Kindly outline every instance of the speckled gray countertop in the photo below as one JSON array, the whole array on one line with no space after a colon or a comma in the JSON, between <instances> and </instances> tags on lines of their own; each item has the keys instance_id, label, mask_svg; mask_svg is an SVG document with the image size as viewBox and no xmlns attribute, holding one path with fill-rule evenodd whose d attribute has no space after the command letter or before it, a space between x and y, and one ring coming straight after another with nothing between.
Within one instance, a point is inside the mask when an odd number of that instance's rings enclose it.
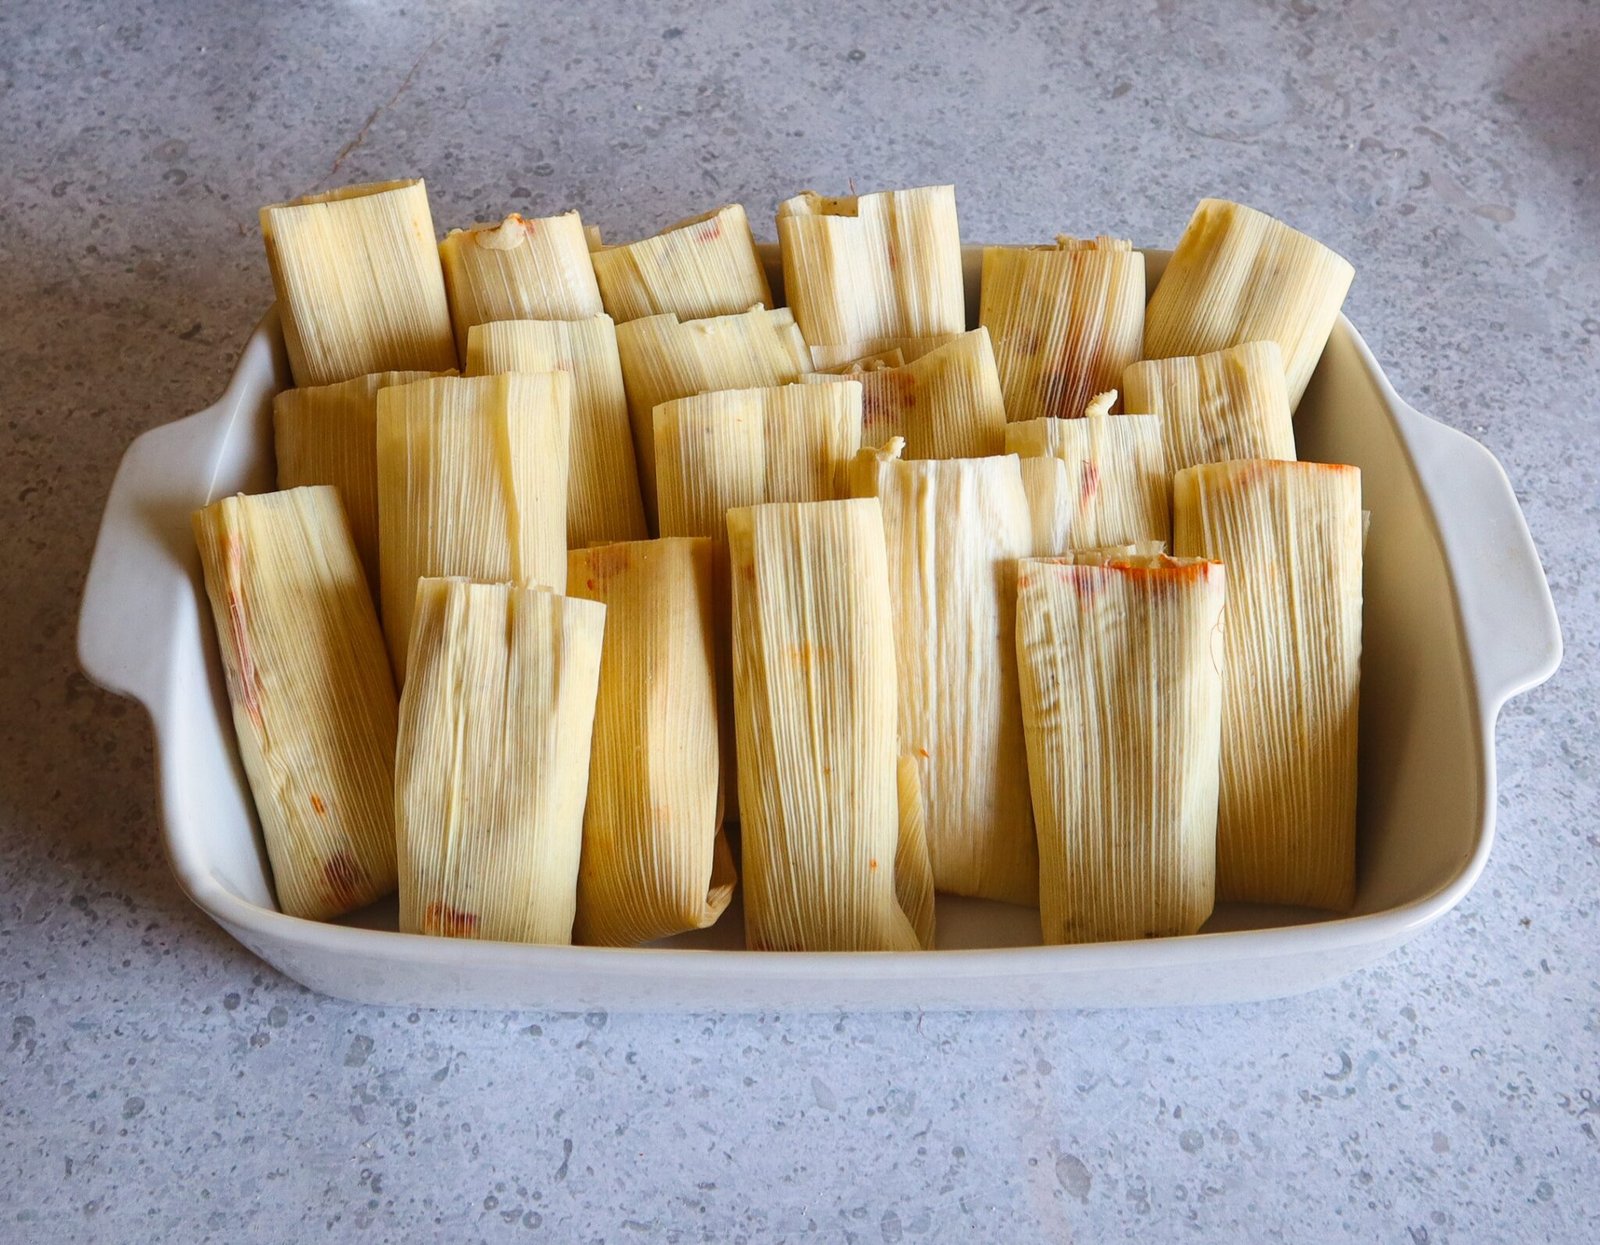
<instances>
[{"instance_id":1,"label":"speckled gray countertop","mask_svg":"<svg viewBox=\"0 0 1600 1245\"><path fill-rule=\"evenodd\" d=\"M1584 2L1113 4L684 5L416 6L65 1L0 6L0 1019L0 1241L597 1240L1177 1240L1592 1241L1600 1238L1600 836L1596 823L1596 394L1600 389L1600 8ZM1381 965L1306 998L1234 1008L1086 1014L693 1017L434 1013L365 1009L313 996L260 964L189 906L168 874L157 837L149 735L138 709L93 689L73 664L74 614L100 506L119 456L134 434L208 404L270 296L255 207L333 182L425 174L441 228L512 207L545 213L575 206L614 237L635 236L718 201L743 200L759 225L791 190L956 181L966 237L1011 240L1099 230L1170 244L1197 197L1218 192L1278 213L1352 257L1360 272L1347 307L1405 397L1493 448L1519 489L1566 624L1567 662L1552 684L1513 702L1499 726L1500 836L1482 882L1457 911Z\"/></svg>"}]
</instances>

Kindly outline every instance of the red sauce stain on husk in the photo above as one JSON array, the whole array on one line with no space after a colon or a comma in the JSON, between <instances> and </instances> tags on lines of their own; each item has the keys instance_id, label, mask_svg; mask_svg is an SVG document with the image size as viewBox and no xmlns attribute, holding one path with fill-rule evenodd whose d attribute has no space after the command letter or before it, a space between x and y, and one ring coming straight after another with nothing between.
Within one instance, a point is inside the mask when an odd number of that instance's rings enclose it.
<instances>
[{"instance_id":1,"label":"red sauce stain on husk","mask_svg":"<svg viewBox=\"0 0 1600 1245\"><path fill-rule=\"evenodd\" d=\"M424 912L422 926L424 934L451 937L470 937L475 933L479 920L478 915L458 910L440 901L435 901L427 906Z\"/></svg>"},{"instance_id":2,"label":"red sauce stain on husk","mask_svg":"<svg viewBox=\"0 0 1600 1245\"><path fill-rule=\"evenodd\" d=\"M346 909L356 906L363 898L368 879L353 855L348 850L341 850L328 859L323 866L323 877L330 897L339 907Z\"/></svg>"}]
</instances>

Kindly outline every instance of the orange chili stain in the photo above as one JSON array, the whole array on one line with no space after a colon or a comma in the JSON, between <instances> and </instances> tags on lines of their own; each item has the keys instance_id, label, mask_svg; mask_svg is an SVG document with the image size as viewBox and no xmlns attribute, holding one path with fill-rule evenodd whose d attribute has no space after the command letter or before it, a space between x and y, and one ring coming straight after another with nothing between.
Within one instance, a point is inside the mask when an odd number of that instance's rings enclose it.
<instances>
[{"instance_id":1,"label":"orange chili stain","mask_svg":"<svg viewBox=\"0 0 1600 1245\"><path fill-rule=\"evenodd\" d=\"M589 575L585 582L590 591L599 591L606 580L628 569L631 565L631 551L625 543L615 543L584 550L582 554Z\"/></svg>"},{"instance_id":2,"label":"orange chili stain","mask_svg":"<svg viewBox=\"0 0 1600 1245\"><path fill-rule=\"evenodd\" d=\"M930 758L930 752L924 747L918 747L917 752L919 756L925 759Z\"/></svg>"},{"instance_id":3,"label":"orange chili stain","mask_svg":"<svg viewBox=\"0 0 1600 1245\"><path fill-rule=\"evenodd\" d=\"M368 878L349 850L341 850L328 859L323 865L323 877L330 896L337 905L346 910L356 905L363 898Z\"/></svg>"},{"instance_id":4,"label":"orange chili stain","mask_svg":"<svg viewBox=\"0 0 1600 1245\"><path fill-rule=\"evenodd\" d=\"M319 794L311 792L310 801L314 811L319 815L325 816L327 812L327 807L325 802Z\"/></svg>"},{"instance_id":5,"label":"orange chili stain","mask_svg":"<svg viewBox=\"0 0 1600 1245\"><path fill-rule=\"evenodd\" d=\"M709 242L718 239L722 232L722 226L719 217L698 224L695 235L698 242Z\"/></svg>"},{"instance_id":6,"label":"orange chili stain","mask_svg":"<svg viewBox=\"0 0 1600 1245\"><path fill-rule=\"evenodd\" d=\"M869 859L869 869L875 870L880 866L876 859Z\"/></svg>"},{"instance_id":7,"label":"orange chili stain","mask_svg":"<svg viewBox=\"0 0 1600 1245\"><path fill-rule=\"evenodd\" d=\"M1082 466L1082 473L1080 490L1082 501L1086 503L1093 499L1097 491L1100 480L1100 470L1097 464L1085 460Z\"/></svg>"},{"instance_id":8,"label":"orange chili stain","mask_svg":"<svg viewBox=\"0 0 1600 1245\"><path fill-rule=\"evenodd\" d=\"M422 925L424 934L452 937L469 937L473 935L479 922L477 915L458 910L439 900L428 905L424 912Z\"/></svg>"}]
</instances>

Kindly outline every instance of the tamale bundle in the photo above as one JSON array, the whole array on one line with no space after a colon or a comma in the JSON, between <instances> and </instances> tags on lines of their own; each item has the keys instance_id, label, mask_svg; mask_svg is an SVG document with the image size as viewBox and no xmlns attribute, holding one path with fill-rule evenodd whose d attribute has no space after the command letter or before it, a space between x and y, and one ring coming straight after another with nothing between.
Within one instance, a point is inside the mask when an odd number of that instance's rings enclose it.
<instances>
[{"instance_id":1,"label":"tamale bundle","mask_svg":"<svg viewBox=\"0 0 1600 1245\"><path fill-rule=\"evenodd\" d=\"M1204 355L1145 360L1131 365L1124 371L1125 404L1128 409L1161 417L1166 463L1171 472L1202 464L1252 458L1295 459L1296 452L1282 355L1276 341L1250 342Z\"/></svg>"},{"instance_id":2,"label":"tamale bundle","mask_svg":"<svg viewBox=\"0 0 1600 1245\"><path fill-rule=\"evenodd\" d=\"M1330 334L1355 273L1352 266L1328 247L1259 211L1227 201L1206 198L1197 206L1147 306L1144 353L1147 359L1200 355L1253 341L1273 340L1281 349L1291 410L1297 406Z\"/></svg>"},{"instance_id":3,"label":"tamale bundle","mask_svg":"<svg viewBox=\"0 0 1600 1245\"><path fill-rule=\"evenodd\" d=\"M377 394L381 388L431 378L432 372L384 372L327 385L283 390L274 397L274 442L277 470L277 487L282 490L324 483L337 489L374 598L379 592L379 535L376 452Z\"/></svg>"},{"instance_id":4,"label":"tamale bundle","mask_svg":"<svg viewBox=\"0 0 1600 1245\"><path fill-rule=\"evenodd\" d=\"M1169 532L1170 486L1162 443L1161 421L1153 415L1106 415L1115 396L1114 392L1093 399L1084 419L1043 418L1005 426L1005 449L1022 457L1021 469L1034 521L1035 553L1045 556L1134 541L1165 541Z\"/></svg>"},{"instance_id":5,"label":"tamale bundle","mask_svg":"<svg viewBox=\"0 0 1600 1245\"><path fill-rule=\"evenodd\" d=\"M845 469L861 445L862 386L850 380L827 386L793 384L755 388L720 390L665 402L654 408L654 428L660 529L663 535L713 537L719 546L725 544L725 516L728 509L767 502L831 500L845 494Z\"/></svg>"},{"instance_id":6,"label":"tamale bundle","mask_svg":"<svg viewBox=\"0 0 1600 1245\"><path fill-rule=\"evenodd\" d=\"M1248 460L1191 467L1174 476L1174 553L1218 559L1227 566L1223 716L1218 827L1218 896L1223 899L1347 910L1354 899L1358 696L1362 617L1362 519L1359 471L1356 467L1271 460Z\"/></svg>"},{"instance_id":7,"label":"tamale bundle","mask_svg":"<svg viewBox=\"0 0 1600 1245\"><path fill-rule=\"evenodd\" d=\"M592 543L646 538L647 532L614 325L606 315L586 319L554 321L520 320L475 325L469 332L465 367L468 375L563 371L573 380L566 532L569 549Z\"/></svg>"},{"instance_id":8,"label":"tamale bundle","mask_svg":"<svg viewBox=\"0 0 1600 1245\"><path fill-rule=\"evenodd\" d=\"M424 182L415 180L352 186L261 208L260 221L290 365L297 386L325 385L373 373L398 370L445 371L458 366L444 281Z\"/></svg>"},{"instance_id":9,"label":"tamale bundle","mask_svg":"<svg viewBox=\"0 0 1600 1245\"><path fill-rule=\"evenodd\" d=\"M911 362L895 366L870 365L845 373L809 372L800 379L809 383L859 382L862 387L862 443L870 448L882 447L895 437L903 439L906 459L935 459L981 457L1000 453L1005 439L1005 411L988 332L982 328L955 337Z\"/></svg>"},{"instance_id":10,"label":"tamale bundle","mask_svg":"<svg viewBox=\"0 0 1600 1245\"><path fill-rule=\"evenodd\" d=\"M545 218L528 218L512 213L499 222L453 230L438 244L458 350L465 357L470 329L476 325L509 320L584 320L600 314L603 309L584 227L576 211Z\"/></svg>"},{"instance_id":11,"label":"tamale bundle","mask_svg":"<svg viewBox=\"0 0 1600 1245\"><path fill-rule=\"evenodd\" d=\"M743 206L733 203L674 224L653 237L622 245L602 245L592 250L591 259L606 311L619 323L666 312L688 320L740 313L757 304L771 306L773 298Z\"/></svg>"},{"instance_id":12,"label":"tamale bundle","mask_svg":"<svg viewBox=\"0 0 1600 1245\"><path fill-rule=\"evenodd\" d=\"M640 479L648 518L654 521L657 513L653 413L656 406L673 399L716 390L772 386L794 382L809 366L809 354L791 313L758 306L739 314L684 321L671 314L654 315L617 325L618 348L628 399Z\"/></svg>"},{"instance_id":13,"label":"tamale bundle","mask_svg":"<svg viewBox=\"0 0 1600 1245\"><path fill-rule=\"evenodd\" d=\"M335 488L320 485L264 495L226 497L195 513L193 519L242 761L253 793L280 908L287 915L322 920L360 908L393 890L396 882L392 786L396 717L395 691L372 599Z\"/></svg>"},{"instance_id":14,"label":"tamale bundle","mask_svg":"<svg viewBox=\"0 0 1600 1245\"><path fill-rule=\"evenodd\" d=\"M826 197L808 191L780 203L777 218L787 301L807 341L811 346L838 346L887 337L913 337L962 332L966 327L962 264L954 187L946 185L844 197Z\"/></svg>"},{"instance_id":15,"label":"tamale bundle","mask_svg":"<svg viewBox=\"0 0 1600 1245\"><path fill-rule=\"evenodd\" d=\"M1014 423L1048 417L1076 418L1093 396L1116 388L1127 365L1140 358L1144 332L1145 282L1144 258L1128 241L1106 237L1084 240L1063 236L1052 246L1026 247L991 246L984 248L979 322L991 333L1007 418Z\"/></svg>"},{"instance_id":16,"label":"tamale bundle","mask_svg":"<svg viewBox=\"0 0 1600 1245\"><path fill-rule=\"evenodd\" d=\"M811 503L781 503L734 509L728 515L733 591L733 648L747 945L760 950L913 950L932 944L927 855L914 845L921 828L912 781L903 782L897 744L894 638L881 510L873 498ZM920 928L907 914L926 913ZM903 837L913 843L902 855Z\"/></svg>"},{"instance_id":17,"label":"tamale bundle","mask_svg":"<svg viewBox=\"0 0 1600 1245\"><path fill-rule=\"evenodd\" d=\"M594 717L606 610L601 603L562 596L544 589L426 577L419 582L396 752L394 795L401 931L463 938L565 944L572 938Z\"/></svg>"},{"instance_id":18,"label":"tamale bundle","mask_svg":"<svg viewBox=\"0 0 1600 1245\"><path fill-rule=\"evenodd\" d=\"M710 540L682 538L620 543L570 552L568 575L571 595L603 602L607 608L578 893L576 941L593 945L633 945L712 924L729 904L735 880L732 857L723 835Z\"/></svg>"},{"instance_id":19,"label":"tamale bundle","mask_svg":"<svg viewBox=\"0 0 1600 1245\"><path fill-rule=\"evenodd\" d=\"M1021 679L1021 701L1040 863L1039 898L1044 942L1054 944L1196 933L1214 908L1218 769L1222 695L1220 632L1225 594L1223 566L1215 561L1090 550L1057 559L1024 559L1018 567L1016 647Z\"/></svg>"},{"instance_id":20,"label":"tamale bundle","mask_svg":"<svg viewBox=\"0 0 1600 1245\"><path fill-rule=\"evenodd\" d=\"M566 498L572 385L566 372L433 379L379 390L377 443L383 624L398 677L404 682L412 610L419 578L453 576L564 589L566 572Z\"/></svg>"},{"instance_id":21,"label":"tamale bundle","mask_svg":"<svg viewBox=\"0 0 1600 1245\"><path fill-rule=\"evenodd\" d=\"M852 491L881 501L895 633L900 745L917 768L935 889L1028 905L1037 902L1039 866L1028 794L1027 767L1017 689L1014 566L1032 550L1031 519L1016 457L900 462L898 438L882 451L863 450L852 466Z\"/></svg>"}]
</instances>

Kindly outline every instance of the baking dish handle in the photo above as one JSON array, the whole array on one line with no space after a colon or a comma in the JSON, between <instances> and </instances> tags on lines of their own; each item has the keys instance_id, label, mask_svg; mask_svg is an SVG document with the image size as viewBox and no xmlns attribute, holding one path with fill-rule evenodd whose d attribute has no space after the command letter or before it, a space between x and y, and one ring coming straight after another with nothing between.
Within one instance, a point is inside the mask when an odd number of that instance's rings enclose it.
<instances>
[{"instance_id":1,"label":"baking dish handle","mask_svg":"<svg viewBox=\"0 0 1600 1245\"><path fill-rule=\"evenodd\" d=\"M1563 639L1541 561L1510 482L1497 459L1481 443L1403 404L1414 463L1433 507L1440 541L1450 570L1481 705L1492 715L1511 697L1547 680L1561 663Z\"/></svg>"},{"instance_id":2,"label":"baking dish handle","mask_svg":"<svg viewBox=\"0 0 1600 1245\"><path fill-rule=\"evenodd\" d=\"M151 705L165 677L162 654L168 649L164 638L171 622L172 580L195 556L190 514L205 498L193 496L193 481L209 479L210 464L196 459L210 454L219 411L214 407L138 436L124 455L109 494L86 581L78 628L78 660L89 677L105 688Z\"/></svg>"},{"instance_id":3,"label":"baking dish handle","mask_svg":"<svg viewBox=\"0 0 1600 1245\"><path fill-rule=\"evenodd\" d=\"M222 397L206 410L142 434L133 441L119 465L105 509L85 585L77 635L79 663L94 682L152 707L167 678L176 600L175 579L195 581L198 563L190 516L219 491L270 489L272 465L253 465L239 429L254 420L270 419L270 395L289 382L275 310L269 310L250 338ZM263 376L272 378L263 398Z\"/></svg>"}]
</instances>

